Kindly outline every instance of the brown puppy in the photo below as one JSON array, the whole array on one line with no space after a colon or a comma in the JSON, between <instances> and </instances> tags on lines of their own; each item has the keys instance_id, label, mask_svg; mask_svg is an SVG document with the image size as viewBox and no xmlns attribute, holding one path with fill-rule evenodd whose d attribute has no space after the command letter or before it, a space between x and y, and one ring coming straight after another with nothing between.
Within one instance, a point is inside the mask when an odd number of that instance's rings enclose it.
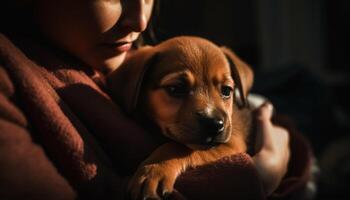
<instances>
[{"instance_id":1,"label":"brown puppy","mask_svg":"<svg viewBox=\"0 0 350 200\"><path fill-rule=\"evenodd\" d=\"M127 113L131 114L139 121L150 123L147 127L152 127L152 131L156 130L176 142L169 142L160 147L141 164L131 180L129 185L129 189L132 199L147 198L160 198L172 192L175 181L179 174L187 169L213 162L225 156L247 151L247 138L250 131L250 111L245 98L253 82L253 73L249 66L239 59L233 52L226 48L221 48L204 39L193 37L176 37L153 47L146 47L139 50L130 57L126 63L109 76L110 87L116 99L125 108Z\"/></svg>"}]
</instances>

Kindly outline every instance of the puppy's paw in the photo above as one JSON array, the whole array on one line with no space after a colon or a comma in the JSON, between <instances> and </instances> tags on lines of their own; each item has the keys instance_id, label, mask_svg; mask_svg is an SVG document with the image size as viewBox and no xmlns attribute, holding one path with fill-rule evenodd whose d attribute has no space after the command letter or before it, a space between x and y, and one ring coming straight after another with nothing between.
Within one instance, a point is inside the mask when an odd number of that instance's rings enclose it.
<instances>
[{"instance_id":1,"label":"puppy's paw","mask_svg":"<svg viewBox=\"0 0 350 200\"><path fill-rule=\"evenodd\" d=\"M143 199L141 200L148 199L165 199L172 193L176 178L177 178L179 170L175 170L174 167L167 167L166 165L158 164L150 164L148 165L144 165L139 168L134 175L130 181L128 187L128 191L130 196L132 200Z\"/></svg>"}]
</instances>

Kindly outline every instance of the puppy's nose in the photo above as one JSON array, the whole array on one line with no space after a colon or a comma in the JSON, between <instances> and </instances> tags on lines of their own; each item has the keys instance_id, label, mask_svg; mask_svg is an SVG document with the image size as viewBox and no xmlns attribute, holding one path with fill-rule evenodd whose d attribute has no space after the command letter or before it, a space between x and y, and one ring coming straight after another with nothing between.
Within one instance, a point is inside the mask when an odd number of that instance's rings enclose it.
<instances>
[{"instance_id":1,"label":"puppy's nose","mask_svg":"<svg viewBox=\"0 0 350 200\"><path fill-rule=\"evenodd\" d=\"M200 126L202 126L204 130L204 131L208 133L208 135L213 136L219 135L224 129L224 121L220 118L211 117L201 116L200 118L199 116L199 120Z\"/></svg>"}]
</instances>

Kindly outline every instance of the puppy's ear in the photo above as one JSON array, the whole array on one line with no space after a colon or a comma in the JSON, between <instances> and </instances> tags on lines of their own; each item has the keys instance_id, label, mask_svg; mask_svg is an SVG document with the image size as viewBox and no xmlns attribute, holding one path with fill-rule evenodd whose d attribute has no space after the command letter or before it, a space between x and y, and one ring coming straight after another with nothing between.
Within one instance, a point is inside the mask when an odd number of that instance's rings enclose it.
<instances>
[{"instance_id":1,"label":"puppy's ear","mask_svg":"<svg viewBox=\"0 0 350 200\"><path fill-rule=\"evenodd\" d=\"M245 107L243 106L248 106L247 100L246 99L247 95L253 84L253 80L254 76L253 72L249 65L247 64L238 57L233 51L226 47L221 47L221 49L225 55L229 62L231 69L232 76L234 80L236 86L235 91L234 91L237 98L236 99L241 102L239 102L240 106Z\"/></svg>"},{"instance_id":2,"label":"puppy's ear","mask_svg":"<svg viewBox=\"0 0 350 200\"><path fill-rule=\"evenodd\" d=\"M154 65L156 61L158 56L153 47L145 47L138 50L130 56L124 61L123 65L108 75L107 79L108 87L109 92L114 99L116 101L124 108L127 113L133 115L137 105L140 97L141 87L144 81L145 75L149 72L150 67Z\"/></svg>"}]
</instances>

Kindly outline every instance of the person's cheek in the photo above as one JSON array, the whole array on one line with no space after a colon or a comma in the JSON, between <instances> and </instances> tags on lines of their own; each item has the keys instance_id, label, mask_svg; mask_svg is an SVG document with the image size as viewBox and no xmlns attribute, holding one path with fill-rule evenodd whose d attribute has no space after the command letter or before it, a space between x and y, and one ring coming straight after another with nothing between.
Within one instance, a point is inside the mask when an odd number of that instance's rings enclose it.
<instances>
[{"instance_id":1,"label":"person's cheek","mask_svg":"<svg viewBox=\"0 0 350 200\"><path fill-rule=\"evenodd\" d=\"M93 5L93 14L95 17L96 25L100 32L103 33L108 31L112 29L117 23L121 15L122 11L121 3L118 1L96 1Z\"/></svg>"},{"instance_id":2,"label":"person's cheek","mask_svg":"<svg viewBox=\"0 0 350 200\"><path fill-rule=\"evenodd\" d=\"M151 15L153 10L154 2L153 0L146 0L145 10L147 22L149 22Z\"/></svg>"}]
</instances>

